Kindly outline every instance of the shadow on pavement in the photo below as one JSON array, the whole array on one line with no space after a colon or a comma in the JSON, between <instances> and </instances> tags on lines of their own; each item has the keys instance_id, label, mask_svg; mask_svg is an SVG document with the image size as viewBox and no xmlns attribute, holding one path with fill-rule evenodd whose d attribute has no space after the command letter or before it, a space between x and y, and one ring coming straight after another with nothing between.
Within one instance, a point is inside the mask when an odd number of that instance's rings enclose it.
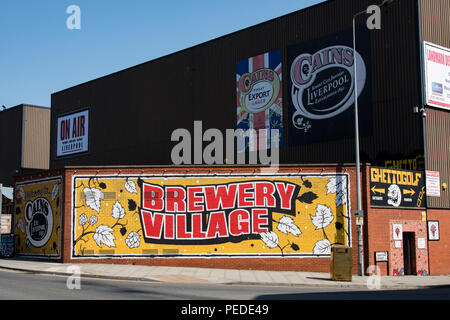
<instances>
[{"instance_id":1,"label":"shadow on pavement","mask_svg":"<svg viewBox=\"0 0 450 320\"><path fill-rule=\"evenodd\" d=\"M446 285L441 286L436 286L418 289L402 290L360 290L356 291L350 289L346 290L332 291L333 290L318 292L304 292L285 294L261 295L254 298L257 300L391 300L450 300L450 286Z\"/></svg>"}]
</instances>

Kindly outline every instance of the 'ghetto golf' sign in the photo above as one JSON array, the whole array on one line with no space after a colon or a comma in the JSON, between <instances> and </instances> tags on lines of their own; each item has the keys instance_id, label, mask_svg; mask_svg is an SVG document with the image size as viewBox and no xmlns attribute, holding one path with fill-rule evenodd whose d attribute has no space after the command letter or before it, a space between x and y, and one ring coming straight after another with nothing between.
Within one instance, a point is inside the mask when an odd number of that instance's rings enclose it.
<instances>
[{"instance_id":1,"label":"'ghetto golf' sign","mask_svg":"<svg viewBox=\"0 0 450 320\"><path fill-rule=\"evenodd\" d=\"M402 170L376 167L370 167L370 202L372 206L412 207L421 208L425 207L425 202L424 198L425 190L425 180L424 173L419 171Z\"/></svg>"}]
</instances>

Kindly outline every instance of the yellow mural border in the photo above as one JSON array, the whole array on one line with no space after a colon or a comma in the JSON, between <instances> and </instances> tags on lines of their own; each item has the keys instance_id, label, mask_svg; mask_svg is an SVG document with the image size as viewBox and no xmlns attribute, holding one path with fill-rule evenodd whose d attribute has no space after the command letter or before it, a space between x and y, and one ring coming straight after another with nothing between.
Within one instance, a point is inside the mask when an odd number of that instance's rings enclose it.
<instances>
[{"instance_id":1,"label":"yellow mural border","mask_svg":"<svg viewBox=\"0 0 450 320\"><path fill-rule=\"evenodd\" d=\"M139 174L119 174L91 175L81 174L72 176L71 241L71 258L77 259L94 258L154 258L183 257L187 258L236 257L330 257L330 250L323 254L318 254L314 252L298 252L294 250L297 245L287 238L293 234L280 234L278 251L272 250L263 239L253 239L241 241L246 242L252 241L258 243L253 250L236 252L227 251L224 246L229 243L212 245L206 244L197 246L205 249L204 252L190 252L184 249L190 245L170 244L156 244L146 243L143 236L141 220L136 220L141 230L134 228L129 230L122 220L109 217L108 223L104 223L102 234L95 240L93 236L98 230L88 225L92 222L97 222L104 210L114 211L115 205L119 215L127 215L126 200L118 200L112 196L108 185L115 181L122 184L120 192L128 193L122 183L131 181L134 186L136 192L128 195L139 207L141 203L140 189L136 187L138 180L148 181L159 180L161 184L182 186L186 187L194 185L185 181L198 180L199 185L224 184L232 182L259 181L275 181L304 183L303 179L331 179L344 176L346 192L344 202L333 210L335 217L339 214L346 217L346 224L336 221L329 225L328 232L336 228L335 223L341 223L342 237L346 245L351 246L350 181L348 173L315 173L256 175L240 173L238 174ZM109 202L104 201L107 208L97 208L93 202L93 207L86 207L86 200L82 204L81 197L82 190L76 191L80 188L104 191L103 196L107 198ZM140 251L133 250L138 247L127 246L130 250L118 243L126 242L127 239L139 242ZM337 197L329 194L325 195L327 187L321 184L323 196L334 203L338 201ZM315 216L309 211L305 211L306 220L312 220ZM278 223L283 218L283 214L273 213ZM79 237L85 233L90 233L81 243ZM142 243L149 247L142 250ZM140 213L136 213L133 218L140 217ZM234 248L239 247L239 243L233 244ZM273 230L277 229L271 220ZM136 237L131 237L132 231ZM320 232L326 233L324 228ZM176 247L183 247L182 251ZM81 247L76 247L79 242ZM99 224L94 224L98 228ZM91 247L87 248L88 243ZM83 252L81 248L83 243Z\"/></svg>"}]
</instances>

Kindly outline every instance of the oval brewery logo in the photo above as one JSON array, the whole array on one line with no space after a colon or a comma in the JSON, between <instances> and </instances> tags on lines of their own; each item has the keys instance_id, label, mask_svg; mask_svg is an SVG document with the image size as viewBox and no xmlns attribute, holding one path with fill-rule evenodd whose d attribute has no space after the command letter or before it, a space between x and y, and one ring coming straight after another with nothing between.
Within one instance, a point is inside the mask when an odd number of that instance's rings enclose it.
<instances>
[{"instance_id":1,"label":"oval brewery logo","mask_svg":"<svg viewBox=\"0 0 450 320\"><path fill-rule=\"evenodd\" d=\"M278 97L280 89L280 80L278 75L273 69L263 68L251 73L247 73L243 74L239 81L239 101L241 106L249 113L258 113L264 111L272 105Z\"/></svg>"},{"instance_id":2,"label":"oval brewery logo","mask_svg":"<svg viewBox=\"0 0 450 320\"><path fill-rule=\"evenodd\" d=\"M303 54L296 57L292 64L290 73L292 82L291 97L296 110L292 119L294 126L300 129L303 121L303 117L310 119L321 120L333 117L347 110L354 102L353 85L354 81L353 72L354 57L352 48L345 46L332 46L321 50L313 54ZM358 97L364 88L366 80L366 69L364 61L358 52L356 52L358 79Z\"/></svg>"},{"instance_id":3,"label":"oval brewery logo","mask_svg":"<svg viewBox=\"0 0 450 320\"><path fill-rule=\"evenodd\" d=\"M51 235L53 227L53 216L51 206L48 200L44 198L39 198L32 202L28 202L25 207L25 218L27 226L26 229L27 238L26 241L27 249L31 245L37 248L44 246L48 241Z\"/></svg>"}]
</instances>

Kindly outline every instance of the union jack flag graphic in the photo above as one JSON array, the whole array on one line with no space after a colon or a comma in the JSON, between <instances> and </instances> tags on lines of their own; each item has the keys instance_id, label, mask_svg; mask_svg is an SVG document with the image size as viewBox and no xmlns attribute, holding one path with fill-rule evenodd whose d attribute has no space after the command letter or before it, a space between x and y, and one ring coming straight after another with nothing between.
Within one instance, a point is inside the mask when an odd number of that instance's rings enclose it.
<instances>
[{"instance_id":1,"label":"union jack flag graphic","mask_svg":"<svg viewBox=\"0 0 450 320\"><path fill-rule=\"evenodd\" d=\"M277 141L280 147L282 144L283 129L282 120L282 59L281 50L277 50L242 60L237 63L236 82L237 129L241 129L246 132L250 129L255 129L257 138L252 145L246 142L245 151L255 151L261 149L268 149ZM277 129L279 134L271 135L271 129ZM264 131L258 131L261 129L267 129Z\"/></svg>"}]
</instances>

